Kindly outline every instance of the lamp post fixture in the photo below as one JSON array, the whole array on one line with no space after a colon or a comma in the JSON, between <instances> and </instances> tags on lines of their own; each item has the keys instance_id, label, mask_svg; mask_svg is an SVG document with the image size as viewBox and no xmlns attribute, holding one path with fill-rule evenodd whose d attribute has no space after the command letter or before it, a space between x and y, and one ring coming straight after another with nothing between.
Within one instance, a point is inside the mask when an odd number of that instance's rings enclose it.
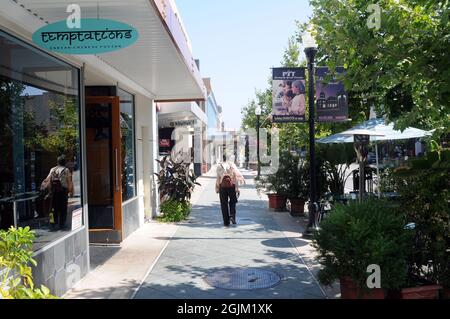
<instances>
[{"instance_id":1,"label":"lamp post fixture","mask_svg":"<svg viewBox=\"0 0 450 319\"><path fill-rule=\"evenodd\" d=\"M316 217L319 207L318 207L316 171L315 148L315 59L317 52L317 44L314 38L309 31L306 31L302 37L302 41L305 48L305 54L307 58L308 68L308 91L309 113L309 137L310 145L309 149L310 155L310 191L309 214L309 220L307 228L304 235L311 235L312 228L317 228Z\"/></svg>"},{"instance_id":2,"label":"lamp post fixture","mask_svg":"<svg viewBox=\"0 0 450 319\"><path fill-rule=\"evenodd\" d=\"M261 107L259 106L257 106L255 110L255 114L257 119L256 127L257 135L257 179L261 178L260 177L260 117L262 113Z\"/></svg>"}]
</instances>

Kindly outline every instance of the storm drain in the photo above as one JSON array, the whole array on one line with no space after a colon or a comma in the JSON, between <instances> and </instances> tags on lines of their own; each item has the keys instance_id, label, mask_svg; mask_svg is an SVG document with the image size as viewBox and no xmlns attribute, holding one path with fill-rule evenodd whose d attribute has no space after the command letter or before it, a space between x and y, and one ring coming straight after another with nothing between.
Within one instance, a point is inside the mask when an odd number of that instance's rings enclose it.
<instances>
[{"instance_id":1,"label":"storm drain","mask_svg":"<svg viewBox=\"0 0 450 319\"><path fill-rule=\"evenodd\" d=\"M232 290L251 290L268 288L272 288L281 282L281 277L277 273L266 270L247 268L249 269L231 269L218 271L211 274L204 278L207 283L213 287Z\"/></svg>"}]
</instances>

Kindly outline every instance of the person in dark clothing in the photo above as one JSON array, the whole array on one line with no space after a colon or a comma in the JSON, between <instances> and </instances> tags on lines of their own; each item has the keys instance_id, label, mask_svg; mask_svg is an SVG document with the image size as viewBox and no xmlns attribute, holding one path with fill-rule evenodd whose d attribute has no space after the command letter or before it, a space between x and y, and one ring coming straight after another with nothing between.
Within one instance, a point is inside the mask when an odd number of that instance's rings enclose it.
<instances>
[{"instance_id":1,"label":"person in dark clothing","mask_svg":"<svg viewBox=\"0 0 450 319\"><path fill-rule=\"evenodd\" d=\"M245 180L233 162L227 162L225 154L223 157L223 162L219 165L217 169L216 192L220 197L221 209L225 228L231 225L229 223L236 224L236 206L238 199L238 194L240 194L239 188L238 186L239 182L245 183Z\"/></svg>"},{"instance_id":2,"label":"person in dark clothing","mask_svg":"<svg viewBox=\"0 0 450 319\"><path fill-rule=\"evenodd\" d=\"M59 229L64 230L66 227L68 200L69 196L73 196L73 184L71 172L66 166L66 161L64 155L57 158L57 166L52 168L49 173L48 177L44 180L43 184L50 192L52 200L52 209L54 218L55 230Z\"/></svg>"}]
</instances>

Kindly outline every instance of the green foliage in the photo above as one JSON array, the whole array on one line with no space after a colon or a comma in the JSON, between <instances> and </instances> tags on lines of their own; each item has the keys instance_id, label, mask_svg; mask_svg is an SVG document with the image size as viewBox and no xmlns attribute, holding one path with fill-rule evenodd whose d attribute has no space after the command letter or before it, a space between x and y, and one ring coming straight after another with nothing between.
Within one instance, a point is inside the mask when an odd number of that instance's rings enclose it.
<instances>
[{"instance_id":1,"label":"green foliage","mask_svg":"<svg viewBox=\"0 0 450 319\"><path fill-rule=\"evenodd\" d=\"M355 162L355 153L352 144L329 144L327 145L320 145L317 150L318 156L323 162L321 168L326 175L326 182L328 190L334 195L343 195L345 190L345 184L351 173L347 172L351 163Z\"/></svg>"},{"instance_id":2,"label":"green foliage","mask_svg":"<svg viewBox=\"0 0 450 319\"><path fill-rule=\"evenodd\" d=\"M450 5L448 0L383 0L375 1L382 9L380 30L372 29L367 26L371 13L366 11L370 3L366 1L344 0L311 0L313 15L311 21L319 48L318 56L320 63L325 63L332 69L336 66L344 66L347 70L345 82L347 88L353 97L362 101L367 101L376 107L379 115L385 115L401 129L411 126L426 129L437 129L436 136L449 131L450 125L450 50L450 24L449 19ZM307 25L299 25L299 34L305 29Z\"/></svg>"},{"instance_id":3,"label":"green foliage","mask_svg":"<svg viewBox=\"0 0 450 319\"><path fill-rule=\"evenodd\" d=\"M327 285L331 285L337 280L348 276L361 288L367 287L366 282L368 276L367 267L374 264L381 266L381 284L383 289L395 289L403 286L407 278L407 258L411 241L411 233L405 229L405 218L391 203L375 200L371 200L361 203L352 203L346 206L340 205L336 206L328 218L321 223L321 229L315 233L313 244L318 251L318 259L323 267L319 272L318 276L321 283Z\"/></svg>"},{"instance_id":4,"label":"green foliage","mask_svg":"<svg viewBox=\"0 0 450 319\"><path fill-rule=\"evenodd\" d=\"M155 174L158 179L159 189L162 203L169 200L174 200L180 202L189 202L193 191L196 185L201 186L200 184L196 182L197 178L192 170L189 169L189 164L182 161L172 160L168 155L161 160L157 160L160 166L160 170L158 174Z\"/></svg>"},{"instance_id":5,"label":"green foliage","mask_svg":"<svg viewBox=\"0 0 450 319\"><path fill-rule=\"evenodd\" d=\"M78 110L77 103L72 98L60 98L55 101L49 101L50 117L52 122L58 127L51 131L43 130L37 130L32 136L28 142L28 146L30 147L34 146L56 154L66 154L66 158L72 158L77 154L78 142Z\"/></svg>"},{"instance_id":6,"label":"green foliage","mask_svg":"<svg viewBox=\"0 0 450 319\"><path fill-rule=\"evenodd\" d=\"M32 257L32 244L35 236L29 227L16 229L12 227L7 231L0 230L0 299L51 299L56 298L51 295L49 289L44 286L40 288L35 288L33 283L32 270L31 265L36 267L36 262Z\"/></svg>"},{"instance_id":7,"label":"green foliage","mask_svg":"<svg viewBox=\"0 0 450 319\"><path fill-rule=\"evenodd\" d=\"M410 279L420 278L450 286L450 177L450 160L446 158L447 150L440 153L431 153L425 160L416 161L408 168L397 170L394 175L397 184L402 186L398 188L401 198L401 209L407 216L409 222L415 223L415 238L413 250L410 260Z\"/></svg>"},{"instance_id":8,"label":"green foliage","mask_svg":"<svg viewBox=\"0 0 450 319\"><path fill-rule=\"evenodd\" d=\"M189 215L192 209L191 205L187 202L182 202L174 200L169 200L162 203L160 209L163 214L159 219L160 221L173 223L174 222L179 222L185 220Z\"/></svg>"}]
</instances>

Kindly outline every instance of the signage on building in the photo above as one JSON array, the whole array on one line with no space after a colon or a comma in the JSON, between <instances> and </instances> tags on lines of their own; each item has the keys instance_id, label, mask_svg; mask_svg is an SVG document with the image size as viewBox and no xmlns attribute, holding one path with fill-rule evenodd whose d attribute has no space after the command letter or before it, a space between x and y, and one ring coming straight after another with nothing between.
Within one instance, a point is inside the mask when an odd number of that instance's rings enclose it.
<instances>
[{"instance_id":1,"label":"signage on building","mask_svg":"<svg viewBox=\"0 0 450 319\"><path fill-rule=\"evenodd\" d=\"M79 209L72 212L72 231L74 231L82 227L82 209Z\"/></svg>"},{"instance_id":2,"label":"signage on building","mask_svg":"<svg viewBox=\"0 0 450 319\"><path fill-rule=\"evenodd\" d=\"M37 30L33 35L33 42L44 49L60 53L80 55L104 53L119 50L128 47L137 41L138 37L138 33L136 29L129 25L121 22L105 19L96 19L91 18L87 19L80 19L80 25L70 28L66 20L61 21L47 25Z\"/></svg>"},{"instance_id":3,"label":"signage on building","mask_svg":"<svg viewBox=\"0 0 450 319\"><path fill-rule=\"evenodd\" d=\"M305 113L306 109L305 104L305 96L306 92L305 83L305 68L273 68L273 105L272 114L273 122L277 123L300 122L305 122Z\"/></svg>"},{"instance_id":4,"label":"signage on building","mask_svg":"<svg viewBox=\"0 0 450 319\"><path fill-rule=\"evenodd\" d=\"M159 143L159 147L164 148L170 148L171 146L171 139L160 139Z\"/></svg>"},{"instance_id":5,"label":"signage on building","mask_svg":"<svg viewBox=\"0 0 450 319\"><path fill-rule=\"evenodd\" d=\"M348 96L343 83L340 79L344 73L344 68L337 68L333 78L332 79L328 67L320 67L316 69L316 102L317 122L340 122L348 120Z\"/></svg>"},{"instance_id":6,"label":"signage on building","mask_svg":"<svg viewBox=\"0 0 450 319\"><path fill-rule=\"evenodd\" d=\"M197 122L195 121L197 120L186 120L182 121L174 121L170 122L170 127L178 127L191 126L195 126Z\"/></svg>"}]
</instances>

